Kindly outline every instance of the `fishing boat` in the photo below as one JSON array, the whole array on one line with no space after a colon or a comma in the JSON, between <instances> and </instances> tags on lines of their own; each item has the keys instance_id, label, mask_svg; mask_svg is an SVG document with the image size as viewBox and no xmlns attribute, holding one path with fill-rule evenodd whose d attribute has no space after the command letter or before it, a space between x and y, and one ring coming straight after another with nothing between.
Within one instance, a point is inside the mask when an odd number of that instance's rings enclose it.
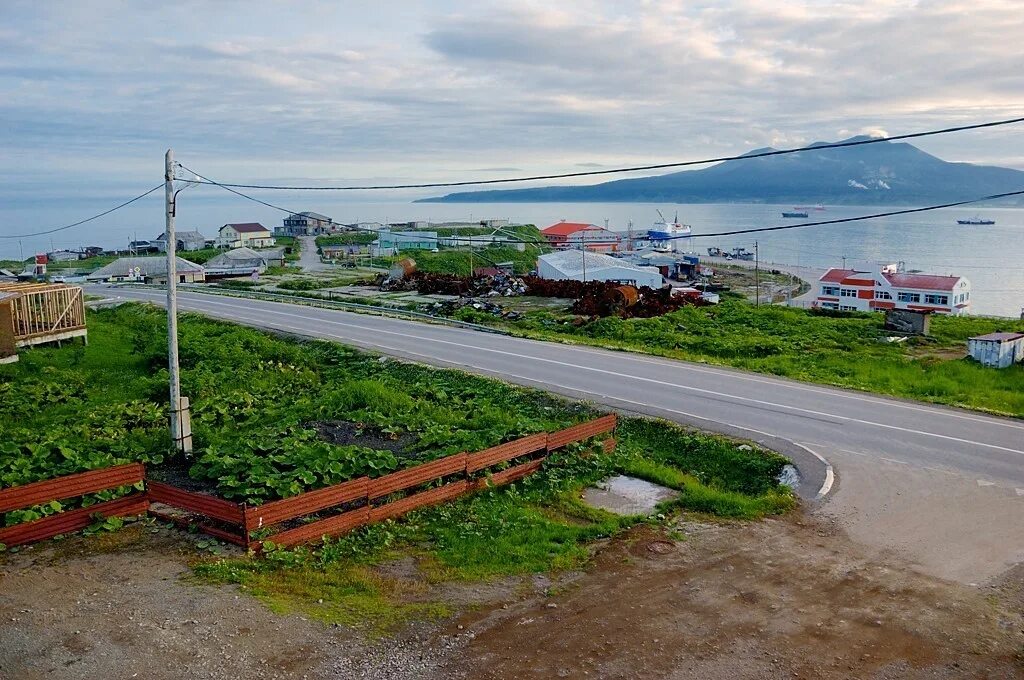
<instances>
[{"instance_id":1,"label":"fishing boat","mask_svg":"<svg viewBox=\"0 0 1024 680\"><path fill-rule=\"evenodd\" d=\"M782 211L782 217L787 218L809 218L809 213L802 211Z\"/></svg>"},{"instance_id":2,"label":"fishing boat","mask_svg":"<svg viewBox=\"0 0 1024 680\"><path fill-rule=\"evenodd\" d=\"M960 225L994 225L996 221L989 219L985 219L975 216L974 218L966 219L958 219L957 222Z\"/></svg>"},{"instance_id":3,"label":"fishing boat","mask_svg":"<svg viewBox=\"0 0 1024 680\"><path fill-rule=\"evenodd\" d=\"M691 236L692 230L690 225L678 223L678 214L677 212L672 223L668 223L661 211L657 210L659 218L648 231L648 238L654 250L667 250L676 251L680 240Z\"/></svg>"}]
</instances>

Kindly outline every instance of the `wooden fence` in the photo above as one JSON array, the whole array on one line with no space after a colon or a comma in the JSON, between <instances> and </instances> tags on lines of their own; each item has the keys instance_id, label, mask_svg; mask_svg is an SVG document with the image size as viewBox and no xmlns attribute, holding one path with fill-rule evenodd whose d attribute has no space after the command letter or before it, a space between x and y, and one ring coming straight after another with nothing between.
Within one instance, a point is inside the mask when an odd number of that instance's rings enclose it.
<instances>
[{"instance_id":1,"label":"wooden fence","mask_svg":"<svg viewBox=\"0 0 1024 680\"><path fill-rule=\"evenodd\" d=\"M261 549L263 543L252 536L272 531L265 539L285 548L348 532L361 525L397 517L412 510L444 502L491 485L501 485L520 479L539 469L551 451L614 431L617 416L609 415L556 432L535 434L473 453L461 453L408 468L374 479L360 478L253 507L221 499L208 494L187 491L145 477L142 464L124 465L30 484L0 491L0 513L134 483L145 479L147 491L0 530L0 544L19 545L88 527L95 513L105 516L151 513L163 519L185 525L195 525L200 531L245 547ZM341 512L306 523L297 523L304 518L333 509ZM523 459L505 469L486 472L490 467ZM601 442L606 451L614 448L614 438ZM186 511L187 517L175 513L173 509Z\"/></svg>"},{"instance_id":2,"label":"wooden fence","mask_svg":"<svg viewBox=\"0 0 1024 680\"><path fill-rule=\"evenodd\" d=\"M144 480L144 465L134 463L75 474L0 490L0 514L54 501L64 500L123 486L130 486ZM15 546L39 541L61 534L78 531L87 527L94 521L93 516L109 517L135 515L145 513L149 506L149 500L146 492L135 492L114 500L107 501L25 522L0 529L0 542L7 546Z\"/></svg>"}]
</instances>

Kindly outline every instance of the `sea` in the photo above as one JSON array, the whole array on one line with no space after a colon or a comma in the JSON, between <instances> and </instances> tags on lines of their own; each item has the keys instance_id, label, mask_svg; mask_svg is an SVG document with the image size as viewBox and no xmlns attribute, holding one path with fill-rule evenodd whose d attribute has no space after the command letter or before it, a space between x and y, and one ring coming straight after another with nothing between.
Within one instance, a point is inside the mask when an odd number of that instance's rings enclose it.
<instances>
[{"instance_id":1,"label":"sea","mask_svg":"<svg viewBox=\"0 0 1024 680\"><path fill-rule=\"evenodd\" d=\"M962 275L972 282L972 314L1019 318L1024 308L1024 209L968 207L907 214L833 225L799 227L802 223L848 218L901 209L872 206L825 206L825 210L808 210L808 219L782 218L782 212L793 210L793 205L747 204L598 203L417 203L410 201L375 202L309 194L278 200L278 195L259 197L295 210L311 210L328 215L338 222L375 221L443 221L503 218L515 223L532 223L542 228L561 220L592 223L625 232L631 221L635 232L645 231L658 217L658 212L692 226L693 236L679 249L705 253L709 247L753 249L756 240L762 262L821 268L844 266L872 270L881 264L901 264L908 271ZM108 248L123 247L133 238L154 238L163 231L162 191L102 219L78 227L37 238L0 239L0 259L20 257L56 248L96 245ZM223 223L258 221L268 226L278 225L284 215L270 208L231 197L192 196L182 193L177 222L178 229L196 229L212 238ZM47 227L38 208L0 208L0 236ZM718 232L789 225L791 229L730 236L708 236ZM956 220L975 217L993 219L994 226L958 225ZM44 211L53 222L90 213L88 206L65 215Z\"/></svg>"}]
</instances>

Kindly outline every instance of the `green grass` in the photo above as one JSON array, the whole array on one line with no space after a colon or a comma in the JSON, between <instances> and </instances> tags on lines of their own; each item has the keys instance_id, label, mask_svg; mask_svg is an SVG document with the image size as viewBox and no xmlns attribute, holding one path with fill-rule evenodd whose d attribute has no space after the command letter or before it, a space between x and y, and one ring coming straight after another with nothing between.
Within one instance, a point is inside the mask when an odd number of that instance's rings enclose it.
<instances>
[{"instance_id":1,"label":"green grass","mask_svg":"<svg viewBox=\"0 0 1024 680\"><path fill-rule=\"evenodd\" d=\"M525 320L512 324L481 315L475 322L504 325L517 334L543 339L568 341L728 366L810 382L839 386L1015 416L1024 418L1024 365L1001 370L986 368L965 357L967 337L999 330L1024 331L1024 321L936 315L932 320L932 339L912 339L905 343L886 343L882 314L823 315L800 309L765 305L758 307L736 298L725 298L719 306L689 307L657 318L625 320L613 317L578 324L565 312L529 311Z\"/></svg>"},{"instance_id":2,"label":"green grass","mask_svg":"<svg viewBox=\"0 0 1024 680\"><path fill-rule=\"evenodd\" d=\"M431 599L424 583L483 579L579 568L588 561L592 540L615 535L644 518L615 516L581 504L581 489L616 472L629 472L683 491L674 507L742 519L787 511L794 499L774 481L786 460L759 448L744 450L731 440L688 431L667 423L627 418L620 421L617 450L609 454L577 444L551 455L539 472L512 485L488 489L443 505L360 530L318 546L288 551L271 549L266 559L203 560L195 570L205 580L240 584L277 611L295 611L321 620L385 632L406 619L447 616L451 606ZM189 474L214 486L221 495L255 504L367 474L371 476L457 452L477 450L530 433L556 429L599 415L593 407L461 372L386 361L330 343L303 342L185 314L179 326L183 393L192 398L195 451ZM0 485L10 486L136 459L158 466L170 455L166 424L166 380L163 312L147 306L133 304L89 313L90 345L28 350L17 364L0 366ZM389 451L322 443L305 424L314 419L342 419L418 436L413 458L399 460ZM424 584L391 577L378 566L401 555L418 560ZM33 518L28 514L7 513L5 524ZM25 512L48 514L63 508L36 508Z\"/></svg>"}]
</instances>

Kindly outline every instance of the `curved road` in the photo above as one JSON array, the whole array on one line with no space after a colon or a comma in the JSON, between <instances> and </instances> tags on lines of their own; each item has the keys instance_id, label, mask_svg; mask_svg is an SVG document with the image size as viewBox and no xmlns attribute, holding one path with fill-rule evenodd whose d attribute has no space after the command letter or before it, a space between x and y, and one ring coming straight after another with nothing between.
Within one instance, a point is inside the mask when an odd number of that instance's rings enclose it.
<instances>
[{"instance_id":1,"label":"curved road","mask_svg":"<svg viewBox=\"0 0 1024 680\"><path fill-rule=\"evenodd\" d=\"M523 339L439 325L281 303L187 292L179 294L179 308L249 325L337 341L435 365L454 366L628 410L637 411L777 445L780 437L835 462L845 500L827 502L853 519L847 528L859 539L887 551L901 553L935 574L966 580L991 576L1024 559L1024 421L992 417L967 411L881 397L728 369L623 352ZM825 469L802 450L786 449L817 490ZM163 303L161 291L136 289L102 290L117 297ZM899 484L907 484L907 497L900 500ZM891 504L892 516L877 515ZM925 541L918 551L913 548L915 538ZM858 526L857 520L869 519L868 527ZM917 497L921 502L902 507Z\"/></svg>"}]
</instances>

